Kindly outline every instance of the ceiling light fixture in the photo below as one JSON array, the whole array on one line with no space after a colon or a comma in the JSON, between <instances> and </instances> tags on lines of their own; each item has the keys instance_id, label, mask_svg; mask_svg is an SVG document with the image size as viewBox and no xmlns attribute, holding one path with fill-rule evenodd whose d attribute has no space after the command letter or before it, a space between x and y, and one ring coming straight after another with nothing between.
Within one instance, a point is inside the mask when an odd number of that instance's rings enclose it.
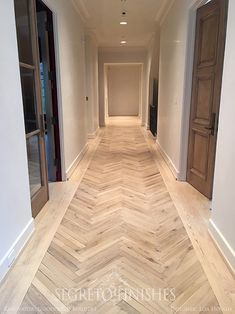
<instances>
[{"instance_id":1,"label":"ceiling light fixture","mask_svg":"<svg viewBox=\"0 0 235 314\"><path fill-rule=\"evenodd\" d=\"M120 25L127 25L126 17L127 13L126 9L125 8L126 0L121 0L122 5L121 18ZM120 43L122 45L124 45L128 42L125 40L125 36L122 36Z\"/></svg>"},{"instance_id":2,"label":"ceiling light fixture","mask_svg":"<svg viewBox=\"0 0 235 314\"><path fill-rule=\"evenodd\" d=\"M121 12L121 19L120 24L123 25L127 25L126 17L127 13L126 8L125 10L126 0L121 0L122 5Z\"/></svg>"}]
</instances>

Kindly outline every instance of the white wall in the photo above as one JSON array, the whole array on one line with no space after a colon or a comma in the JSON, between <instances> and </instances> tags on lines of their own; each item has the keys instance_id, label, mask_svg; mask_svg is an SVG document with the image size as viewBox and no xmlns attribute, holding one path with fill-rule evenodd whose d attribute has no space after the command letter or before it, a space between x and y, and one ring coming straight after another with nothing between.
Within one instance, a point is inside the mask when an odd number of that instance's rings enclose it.
<instances>
[{"instance_id":1,"label":"white wall","mask_svg":"<svg viewBox=\"0 0 235 314\"><path fill-rule=\"evenodd\" d=\"M234 137L235 131L235 106L234 102L235 96L235 75L234 77L235 66L235 1L229 1L227 32L222 87L219 121L217 148L215 168L214 186L212 206L212 217L210 221L210 230L228 260L235 270L235 185L234 181L235 175L234 160L235 162L235 141Z\"/></svg>"},{"instance_id":2,"label":"white wall","mask_svg":"<svg viewBox=\"0 0 235 314\"><path fill-rule=\"evenodd\" d=\"M147 96L147 75L146 77L147 57L146 50L142 48L130 48L120 47L116 48L105 48L99 49L99 120L100 126L105 126L105 114L107 113L105 110L105 85L104 83L105 79L105 75L104 64L131 63L136 63L143 64L142 73L142 95L141 99L142 107L140 113L142 117L142 124L144 125L146 124L146 120Z\"/></svg>"},{"instance_id":3,"label":"white wall","mask_svg":"<svg viewBox=\"0 0 235 314\"><path fill-rule=\"evenodd\" d=\"M94 136L99 126L99 116L98 93L98 49L97 42L93 34L87 32L86 37L85 51L86 57L86 95L88 96L87 107L87 113L88 135Z\"/></svg>"},{"instance_id":4,"label":"white wall","mask_svg":"<svg viewBox=\"0 0 235 314\"><path fill-rule=\"evenodd\" d=\"M185 97L184 99L185 74L187 61L187 43L189 16L191 7L197 1L193 0L178 0L173 2L173 3L161 26L160 35L160 54L159 77L159 104L158 127L158 141L162 149L166 155L177 177L179 175L181 164L181 148L182 144L181 139L184 133L187 133L187 129L182 121ZM191 103L186 103L189 108Z\"/></svg>"},{"instance_id":5,"label":"white wall","mask_svg":"<svg viewBox=\"0 0 235 314\"><path fill-rule=\"evenodd\" d=\"M78 159L80 154L86 143L87 139L87 109L85 100L86 94L86 87L85 54L85 38L84 27L81 19L70 1L58 0L44 0L45 4L52 10L56 18L55 22L57 37L57 43L56 48L58 52L58 56L60 71L59 81L61 88L61 94L62 110L61 114L63 125L63 129L60 135L63 137L64 155L65 170L68 176L69 170Z\"/></svg>"},{"instance_id":6,"label":"white wall","mask_svg":"<svg viewBox=\"0 0 235 314\"><path fill-rule=\"evenodd\" d=\"M110 65L107 70L108 72L108 112L109 116L138 116L139 114L140 99L141 77L141 65Z\"/></svg>"},{"instance_id":7,"label":"white wall","mask_svg":"<svg viewBox=\"0 0 235 314\"><path fill-rule=\"evenodd\" d=\"M7 257L14 248L12 260L19 252L33 230L34 227L31 215L31 210L28 173L26 151L26 146L21 89L16 33L13 0L0 0L0 40L1 44L0 55L0 132L1 139L0 170L1 181L0 186L0 281L8 269L8 263Z\"/></svg>"}]
</instances>

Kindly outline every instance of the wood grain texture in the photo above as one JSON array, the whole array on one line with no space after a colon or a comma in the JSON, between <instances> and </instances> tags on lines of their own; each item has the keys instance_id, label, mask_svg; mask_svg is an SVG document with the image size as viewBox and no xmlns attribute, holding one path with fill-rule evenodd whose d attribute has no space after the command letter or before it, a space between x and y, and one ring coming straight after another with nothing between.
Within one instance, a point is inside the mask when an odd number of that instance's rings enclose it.
<instances>
[{"instance_id":1,"label":"wood grain texture","mask_svg":"<svg viewBox=\"0 0 235 314\"><path fill-rule=\"evenodd\" d=\"M195 253L194 249L153 158L152 154L142 134L139 126L117 125L110 125L104 130L99 146L49 247L22 303L19 313L24 313L29 309L33 312L73 312L120 313L188 313L190 308L194 313L221 313L218 303L201 265ZM103 291L107 298L88 295L91 291ZM174 288L175 299L170 294L164 297L162 292L169 288ZM147 294L150 290L159 293L150 299ZM137 288L143 292L143 296L136 295ZM82 298L78 291L84 293ZM129 299L126 294L132 295ZM116 291L120 292L117 296Z\"/></svg>"},{"instance_id":2,"label":"wood grain texture","mask_svg":"<svg viewBox=\"0 0 235 314\"><path fill-rule=\"evenodd\" d=\"M187 176L187 181L191 184L204 195L210 199L212 198L213 182L216 148L221 86L223 69L224 51L226 35L227 12L228 4L228 0L213 0L198 8L196 20L196 30L192 88L191 107L189 134L188 159Z\"/></svg>"},{"instance_id":3,"label":"wood grain texture","mask_svg":"<svg viewBox=\"0 0 235 314\"><path fill-rule=\"evenodd\" d=\"M95 139L88 141L88 149L82 159L74 173L69 181L52 183L49 184L50 190L50 199L46 204L35 220L35 231L24 249L16 261L4 280L0 285L0 313L4 312L16 313L20 306L35 275L48 248L75 193L87 169L99 143L100 139L99 136Z\"/></svg>"}]
</instances>

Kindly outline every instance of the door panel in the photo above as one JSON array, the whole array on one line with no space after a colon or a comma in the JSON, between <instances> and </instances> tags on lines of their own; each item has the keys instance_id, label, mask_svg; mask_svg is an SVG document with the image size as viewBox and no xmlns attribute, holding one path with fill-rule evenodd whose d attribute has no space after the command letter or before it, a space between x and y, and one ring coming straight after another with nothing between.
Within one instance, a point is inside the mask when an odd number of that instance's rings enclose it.
<instances>
[{"instance_id":1,"label":"door panel","mask_svg":"<svg viewBox=\"0 0 235 314\"><path fill-rule=\"evenodd\" d=\"M218 33L219 19L219 15L217 11L215 11L211 10L209 14L204 17L203 15L201 18L200 23L199 44L198 65L199 67L208 66L216 64L217 51L218 41Z\"/></svg>"},{"instance_id":2,"label":"door panel","mask_svg":"<svg viewBox=\"0 0 235 314\"><path fill-rule=\"evenodd\" d=\"M200 177L203 179L206 179L206 175L208 166L207 162L208 148L209 150L208 143L208 136L206 132L200 132L200 130L193 130L193 145L194 149L193 153L192 164L191 172Z\"/></svg>"},{"instance_id":3,"label":"door panel","mask_svg":"<svg viewBox=\"0 0 235 314\"><path fill-rule=\"evenodd\" d=\"M196 104L195 109L193 113L193 122L200 124L209 125L210 123L211 113L213 105L213 95L214 79L214 75L213 73L210 75L197 77L195 89L195 98ZM204 105L207 104L206 106Z\"/></svg>"},{"instance_id":4,"label":"door panel","mask_svg":"<svg viewBox=\"0 0 235 314\"><path fill-rule=\"evenodd\" d=\"M46 163L45 150L44 128L44 124L42 112L42 106L41 91L39 71L39 57L37 41L37 33L35 1L33 0L14 0L15 7L16 23L19 57L22 93L24 113L26 140L28 163L30 188L32 207L32 213L34 217L36 216L47 201L49 197L48 190L48 184Z\"/></svg>"},{"instance_id":5,"label":"door panel","mask_svg":"<svg viewBox=\"0 0 235 314\"><path fill-rule=\"evenodd\" d=\"M193 75L190 122L189 135L188 164L187 171L187 181L191 184L203 194L209 198L212 196L212 192L214 169L216 146L218 117L219 113L220 95L222 77L223 61L226 31L227 7L228 3L227 0L213 0L197 10L195 48Z\"/></svg>"}]
</instances>

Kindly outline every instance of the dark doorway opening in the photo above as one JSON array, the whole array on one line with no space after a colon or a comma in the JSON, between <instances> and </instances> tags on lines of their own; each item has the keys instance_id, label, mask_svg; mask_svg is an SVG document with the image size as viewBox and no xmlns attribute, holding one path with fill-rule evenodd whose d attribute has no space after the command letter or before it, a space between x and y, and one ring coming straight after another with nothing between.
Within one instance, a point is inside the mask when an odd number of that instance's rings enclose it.
<instances>
[{"instance_id":1,"label":"dark doorway opening","mask_svg":"<svg viewBox=\"0 0 235 314\"><path fill-rule=\"evenodd\" d=\"M42 103L43 112L45 127L45 138L46 154L48 170L48 180L51 182L62 181L61 166L60 137L59 128L58 105L57 92L56 69L54 37L53 20L53 13L42 1L36 0L37 25L38 31L38 38L40 62L40 77L41 81Z\"/></svg>"},{"instance_id":2,"label":"dark doorway opening","mask_svg":"<svg viewBox=\"0 0 235 314\"><path fill-rule=\"evenodd\" d=\"M158 112L158 83L157 79L154 78L153 80L153 84L151 92L152 92L152 95L150 95L152 99L150 106L150 130L154 137L155 136L156 138L157 134L157 130Z\"/></svg>"}]
</instances>

